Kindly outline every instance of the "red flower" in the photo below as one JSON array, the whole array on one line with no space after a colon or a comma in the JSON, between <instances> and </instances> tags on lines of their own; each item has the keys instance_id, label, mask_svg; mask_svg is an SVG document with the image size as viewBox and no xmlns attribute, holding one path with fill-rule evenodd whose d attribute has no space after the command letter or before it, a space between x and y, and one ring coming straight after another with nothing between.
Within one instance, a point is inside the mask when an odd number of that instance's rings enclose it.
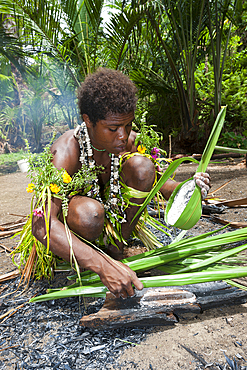
<instances>
[{"instance_id":1,"label":"red flower","mask_svg":"<svg viewBox=\"0 0 247 370\"><path fill-rule=\"evenodd\" d=\"M42 217L44 215L44 211L43 211L42 207L40 207L38 208L33 210L33 215L38 217Z\"/></svg>"}]
</instances>

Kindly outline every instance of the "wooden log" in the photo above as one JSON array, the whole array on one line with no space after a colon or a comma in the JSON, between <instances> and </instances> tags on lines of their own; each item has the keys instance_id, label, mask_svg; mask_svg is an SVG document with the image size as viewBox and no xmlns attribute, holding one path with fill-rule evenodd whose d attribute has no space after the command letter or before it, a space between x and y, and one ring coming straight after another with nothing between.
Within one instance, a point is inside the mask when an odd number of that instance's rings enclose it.
<instances>
[{"instance_id":1,"label":"wooden log","mask_svg":"<svg viewBox=\"0 0 247 370\"><path fill-rule=\"evenodd\" d=\"M122 326L136 326L159 325L164 325L176 323L178 318L174 314L174 310L181 312L191 312L200 313L200 308L196 303L196 298L194 294L179 288L163 288L145 288L141 291L137 291L135 297L125 299L117 298L110 293L107 293L105 303L99 312L83 317L80 322L82 326L102 329L111 328L111 329Z\"/></svg>"},{"instance_id":2,"label":"wooden log","mask_svg":"<svg viewBox=\"0 0 247 370\"><path fill-rule=\"evenodd\" d=\"M203 311L212 308L221 307L219 306L228 305L241 304L247 302L247 291L236 288L230 285L223 281L218 281L214 282L210 282L198 284L187 285L183 286L183 289L187 290L192 293L197 297L196 301L199 305Z\"/></svg>"},{"instance_id":3,"label":"wooden log","mask_svg":"<svg viewBox=\"0 0 247 370\"><path fill-rule=\"evenodd\" d=\"M0 283L7 281L11 279L13 279L20 275L20 271L21 270L17 269L13 271L2 275L0 275Z\"/></svg>"},{"instance_id":4,"label":"wooden log","mask_svg":"<svg viewBox=\"0 0 247 370\"><path fill-rule=\"evenodd\" d=\"M247 205L247 198L241 198L232 200L221 201L217 203L216 204L220 206L221 205L227 206L228 207L232 207L243 206Z\"/></svg>"},{"instance_id":5,"label":"wooden log","mask_svg":"<svg viewBox=\"0 0 247 370\"><path fill-rule=\"evenodd\" d=\"M135 297L124 299L114 297L111 293L107 293L105 302L103 306L97 313L85 316L80 320L80 326L102 329L113 329L119 327L165 325L173 324L179 321L179 316L185 313L189 313L195 316L206 309L228 305L245 303L247 300L247 292L231 286L224 282L210 282L208 283L188 285L181 287L146 288L141 291L137 291Z\"/></svg>"},{"instance_id":6,"label":"wooden log","mask_svg":"<svg viewBox=\"0 0 247 370\"><path fill-rule=\"evenodd\" d=\"M9 231L0 231L0 238L7 237L13 235L18 232L22 231L22 228L17 228L17 229Z\"/></svg>"},{"instance_id":7,"label":"wooden log","mask_svg":"<svg viewBox=\"0 0 247 370\"><path fill-rule=\"evenodd\" d=\"M9 252L10 253L13 251L4 245L0 243L0 247L4 249L4 250Z\"/></svg>"},{"instance_id":8,"label":"wooden log","mask_svg":"<svg viewBox=\"0 0 247 370\"><path fill-rule=\"evenodd\" d=\"M236 228L243 228L247 227L247 222L233 222L222 219L213 215L214 216L203 214L202 213L202 217L207 218L208 218L213 222L218 223L224 225L229 225L229 227Z\"/></svg>"},{"instance_id":9,"label":"wooden log","mask_svg":"<svg viewBox=\"0 0 247 370\"><path fill-rule=\"evenodd\" d=\"M24 226L26 222L27 221L22 221L24 222L12 223L7 224L3 225L0 225L0 231L7 231L15 229L19 227L20 226Z\"/></svg>"}]
</instances>

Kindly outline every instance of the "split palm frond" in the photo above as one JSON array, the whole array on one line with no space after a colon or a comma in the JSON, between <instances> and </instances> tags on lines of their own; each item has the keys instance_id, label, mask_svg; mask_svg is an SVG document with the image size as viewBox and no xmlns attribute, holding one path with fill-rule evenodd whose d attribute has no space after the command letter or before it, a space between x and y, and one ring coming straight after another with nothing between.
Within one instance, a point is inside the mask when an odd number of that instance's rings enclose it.
<instances>
[{"instance_id":1,"label":"split palm frond","mask_svg":"<svg viewBox=\"0 0 247 370\"><path fill-rule=\"evenodd\" d=\"M223 107L219 113L217 117L208 140L206 145L196 172L205 172L210 160L217 142L224 123L226 112L226 107ZM201 193L200 188L196 186L192 198L188 204L189 212L184 215L180 216L175 225L173 225L177 227L183 229L189 229L197 222L200 217L202 212L201 207ZM195 159L186 157L188 158L181 158L176 160L170 164L165 172L153 188L137 212L135 216L132 221L142 212L149 203L152 198L157 194L160 189L176 170L181 163L186 160L190 160L193 162L198 163ZM166 207L166 218L175 196L177 192L181 187L185 183L183 182L176 188L170 198Z\"/></svg>"},{"instance_id":2,"label":"split palm frond","mask_svg":"<svg viewBox=\"0 0 247 370\"><path fill-rule=\"evenodd\" d=\"M177 215L177 216L172 223L173 226L183 229L187 230L191 228L195 225L202 215L201 190L196 184L194 190L189 200L181 210L181 213ZM222 107L218 114L215 122L205 147L199 164L196 172L205 172L212 156L214 150L223 126L225 118L226 112L226 107ZM191 178L179 184L173 192L167 204L165 214L165 219L168 224L169 221L169 213L174 202L175 198L182 187L192 180Z\"/></svg>"},{"instance_id":3,"label":"split palm frond","mask_svg":"<svg viewBox=\"0 0 247 370\"><path fill-rule=\"evenodd\" d=\"M246 262L246 259L240 254L247 249L247 244L239 245L235 243L240 243L247 239L247 228L242 229L229 232L223 232L224 228L197 236L175 241L169 245L121 260L133 270L140 273L155 268L165 271L165 275L157 276L147 278L139 277L145 288L146 287L170 286L191 284L221 280L227 280L247 276L247 266L239 266L240 263ZM86 296L103 297L108 289L102 284L98 275L89 271L86 271L81 274L80 283L79 281L69 286L54 291L50 290L48 294L33 298L32 302L76 296ZM69 278L76 279L76 275Z\"/></svg>"}]
</instances>

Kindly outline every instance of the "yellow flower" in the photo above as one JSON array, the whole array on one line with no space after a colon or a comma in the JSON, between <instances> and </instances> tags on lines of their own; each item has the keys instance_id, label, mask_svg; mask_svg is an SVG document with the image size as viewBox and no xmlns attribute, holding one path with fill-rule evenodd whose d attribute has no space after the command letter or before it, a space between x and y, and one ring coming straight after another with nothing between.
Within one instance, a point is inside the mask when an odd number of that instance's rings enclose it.
<instances>
[{"instance_id":1,"label":"yellow flower","mask_svg":"<svg viewBox=\"0 0 247 370\"><path fill-rule=\"evenodd\" d=\"M142 145L140 145L137 147L137 151L141 154L144 154L146 150L146 147Z\"/></svg>"},{"instance_id":2,"label":"yellow flower","mask_svg":"<svg viewBox=\"0 0 247 370\"><path fill-rule=\"evenodd\" d=\"M29 183L27 187L26 186L26 190L28 193L32 193L34 191L35 185L33 183Z\"/></svg>"},{"instance_id":3,"label":"yellow flower","mask_svg":"<svg viewBox=\"0 0 247 370\"><path fill-rule=\"evenodd\" d=\"M72 178L71 177L67 172L66 169L62 176L63 177L63 181L64 183L68 183L71 182Z\"/></svg>"},{"instance_id":4,"label":"yellow flower","mask_svg":"<svg viewBox=\"0 0 247 370\"><path fill-rule=\"evenodd\" d=\"M50 184L50 188L52 192L56 194L60 191L60 187L59 187L55 184Z\"/></svg>"}]
</instances>

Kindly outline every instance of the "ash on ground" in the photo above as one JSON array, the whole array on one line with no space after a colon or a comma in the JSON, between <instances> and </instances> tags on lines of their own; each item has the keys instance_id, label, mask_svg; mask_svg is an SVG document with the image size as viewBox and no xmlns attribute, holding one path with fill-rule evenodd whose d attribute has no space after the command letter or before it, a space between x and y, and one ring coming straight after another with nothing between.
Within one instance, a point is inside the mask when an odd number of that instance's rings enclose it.
<instances>
[{"instance_id":1,"label":"ash on ground","mask_svg":"<svg viewBox=\"0 0 247 370\"><path fill-rule=\"evenodd\" d=\"M126 348L140 344L152 330L152 327L144 327L122 328L111 330L89 329L81 327L79 323L82 316L97 312L103 305L105 299L73 298L68 298L39 303L28 303L29 299L35 295L45 294L47 288L54 288L69 285L65 273L57 273L51 287L47 281L36 281L32 283L28 290L21 294L21 289L17 292L20 277L1 285L0 308L0 316L24 304L12 315L2 320L0 324L0 370L36 369L43 370L56 369L60 370L95 369L99 370L110 369L141 369L134 361L119 363L118 359L122 351ZM167 246L180 231L174 228L169 230L169 236L156 230L152 230L163 244ZM196 227L186 235L196 235L201 232ZM133 240L132 245L142 248L140 241ZM241 366L241 370L247 369ZM211 222L210 227L214 228Z\"/></svg>"},{"instance_id":2,"label":"ash on ground","mask_svg":"<svg viewBox=\"0 0 247 370\"><path fill-rule=\"evenodd\" d=\"M90 329L79 326L79 321L83 314L89 314L97 312L103 305L104 299L82 299L74 298L62 299L39 303L27 303L29 298L38 293L44 293L49 286L46 282L34 282L27 292L23 295L14 294L0 298L0 315L23 304L25 305L0 325L0 369L45 369L64 369L68 370L81 369L121 369L121 364L118 364L117 359L122 349L140 343L146 336L151 328L121 328L110 331ZM19 277L10 283L5 284L9 287L4 290L4 294L13 293L18 286Z\"/></svg>"}]
</instances>

